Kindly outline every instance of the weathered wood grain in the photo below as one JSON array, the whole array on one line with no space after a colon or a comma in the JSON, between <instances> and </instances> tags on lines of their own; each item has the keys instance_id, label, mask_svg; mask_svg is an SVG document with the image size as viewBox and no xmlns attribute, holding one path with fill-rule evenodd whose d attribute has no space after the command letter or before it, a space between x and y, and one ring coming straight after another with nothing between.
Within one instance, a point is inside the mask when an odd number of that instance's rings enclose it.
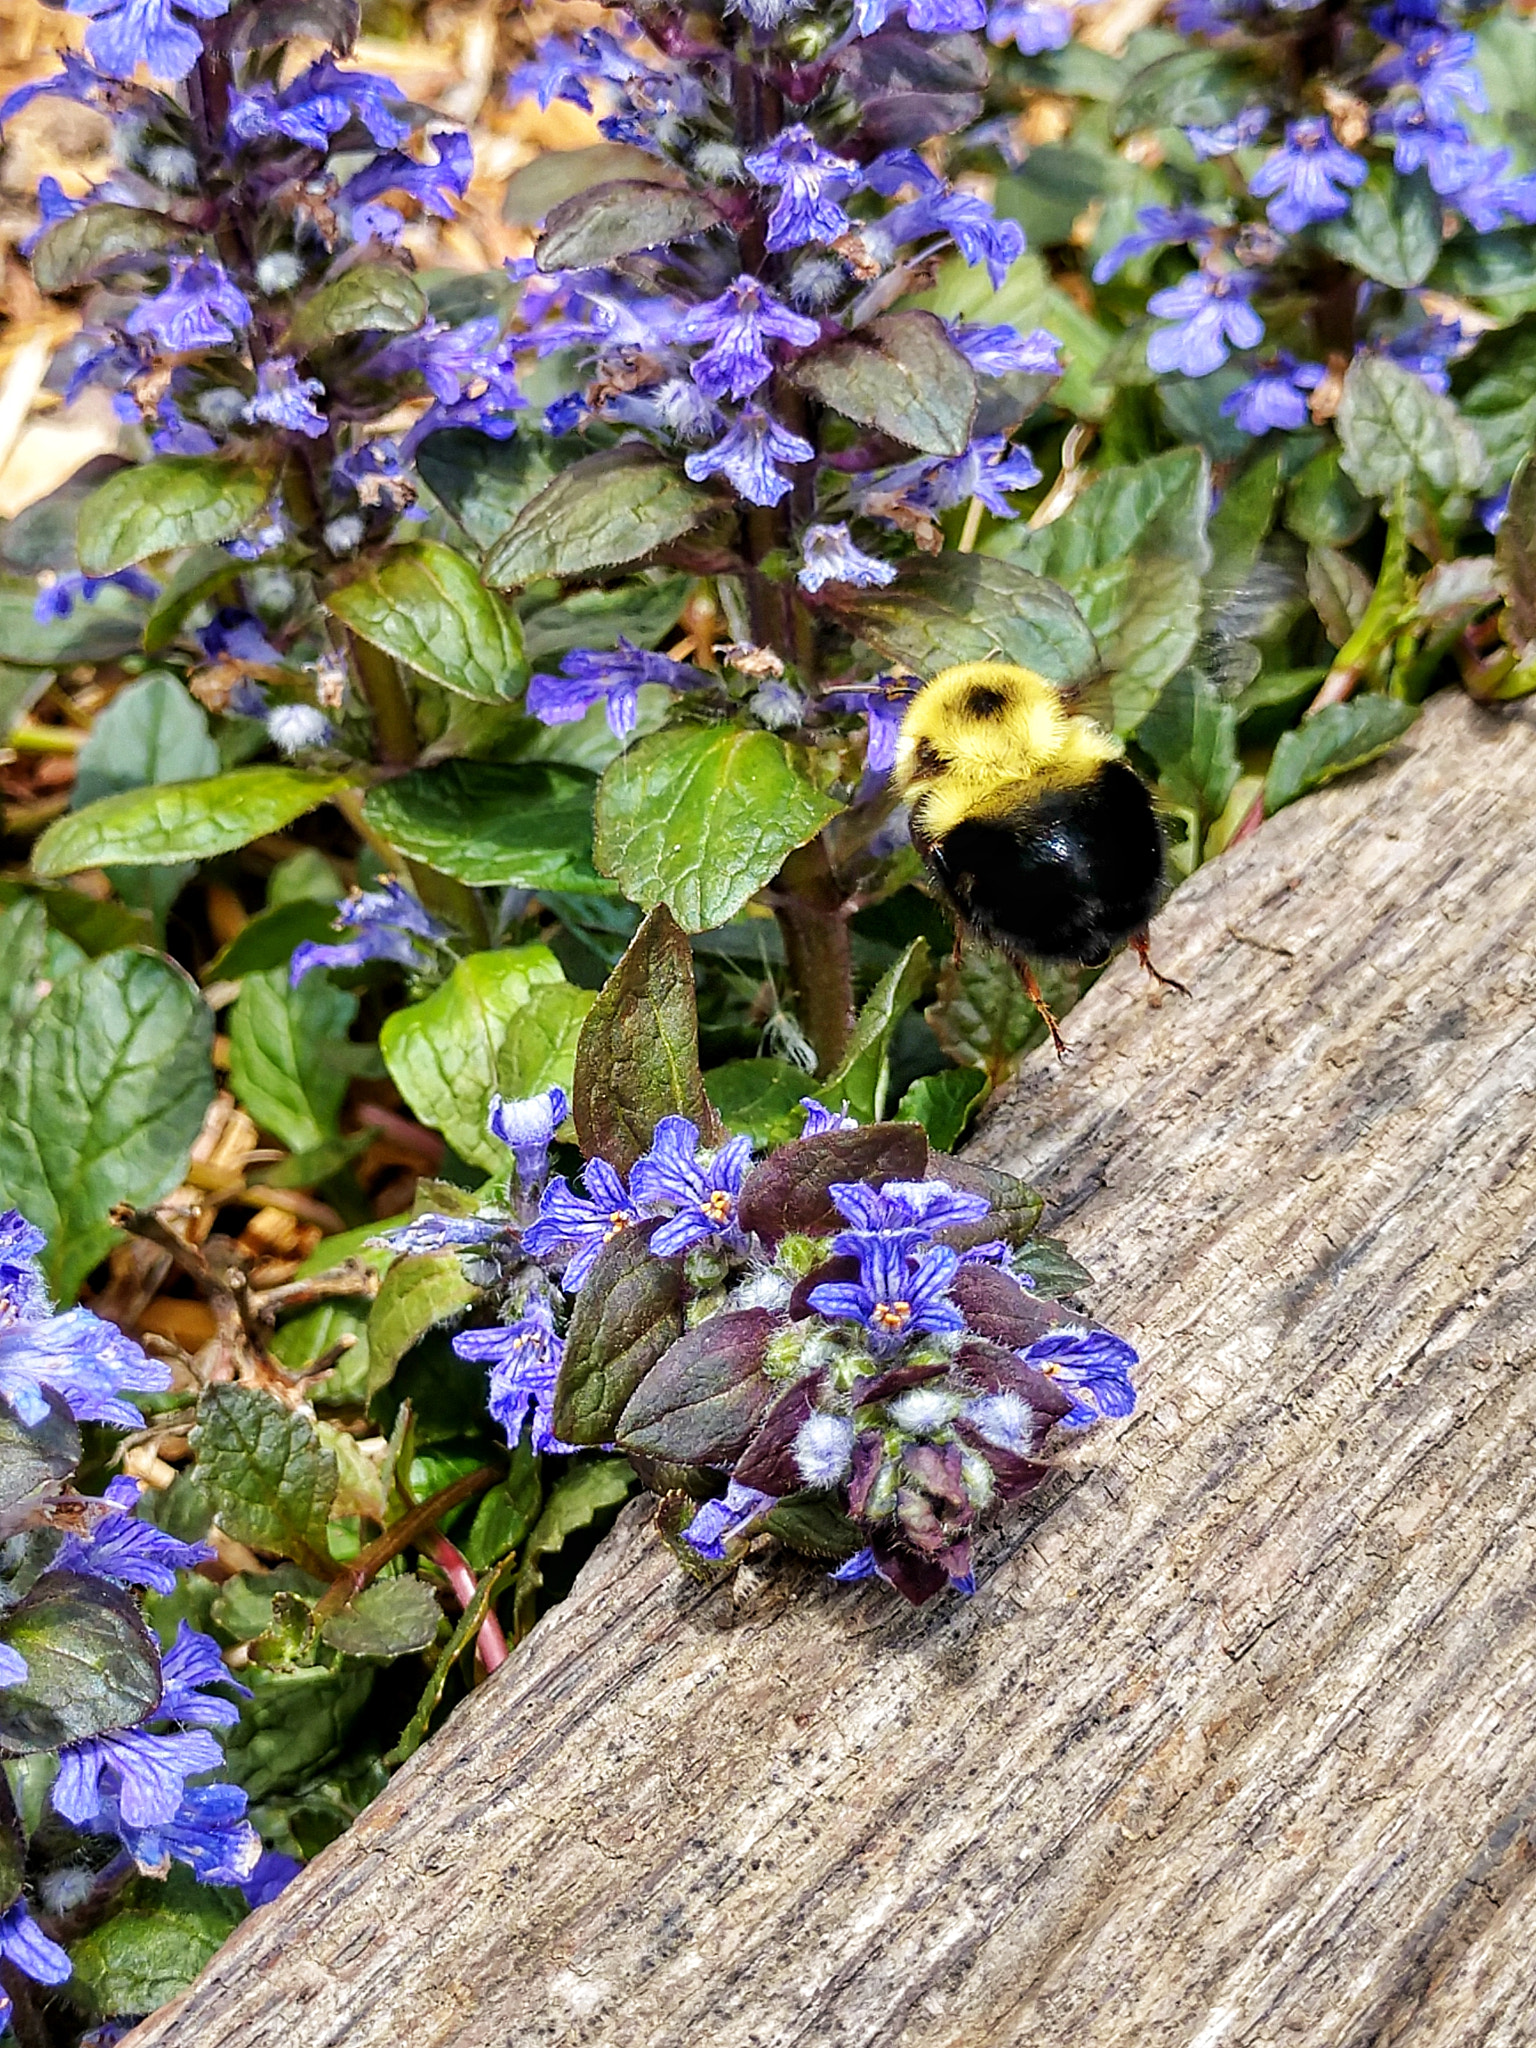
<instances>
[{"instance_id":1,"label":"weathered wood grain","mask_svg":"<svg viewBox=\"0 0 1536 2048\"><path fill-rule=\"evenodd\" d=\"M1070 1020L1071 1066L1038 1057L985 1127L976 1154L1036 1176L1069 1243L1100 1275L1093 1305L1144 1348L1140 1414L1083 1444L1044 1495L982 1545L978 1595L911 1614L878 1588L837 1589L796 1565L728 1595L685 1585L633 1508L559 1608L335 1847L234 1937L187 1996L132 2036L136 2048L481 2048L581 2042L609 2048L1095 2048L1124 2043L1253 2048L1527 2048L1536 2035L1536 1451L1536 1158L1536 720L1440 699L1390 762L1288 812L1181 892L1158 926L1159 958L1196 991L1153 1008L1132 961L1118 963Z\"/></svg>"}]
</instances>

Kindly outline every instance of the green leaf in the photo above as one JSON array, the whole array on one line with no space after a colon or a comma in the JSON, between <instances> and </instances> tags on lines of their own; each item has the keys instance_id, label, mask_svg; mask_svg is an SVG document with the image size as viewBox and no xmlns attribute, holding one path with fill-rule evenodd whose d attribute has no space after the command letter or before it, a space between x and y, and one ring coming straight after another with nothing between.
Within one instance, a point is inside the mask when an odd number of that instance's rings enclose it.
<instances>
[{"instance_id":1,"label":"green leaf","mask_svg":"<svg viewBox=\"0 0 1536 2048\"><path fill-rule=\"evenodd\" d=\"M941 321L931 313L905 310L874 321L856 335L799 360L791 380L848 418L881 431L907 445L935 455L957 456L965 452L977 406L977 381L969 362L951 342Z\"/></svg>"},{"instance_id":2,"label":"green leaf","mask_svg":"<svg viewBox=\"0 0 1536 2048\"><path fill-rule=\"evenodd\" d=\"M276 904L252 918L212 960L204 971L205 986L221 980L240 980L246 976L279 967L286 969L296 946L303 942L328 943L339 938L334 926L334 904L328 907L308 898Z\"/></svg>"},{"instance_id":3,"label":"green leaf","mask_svg":"<svg viewBox=\"0 0 1536 2048\"><path fill-rule=\"evenodd\" d=\"M847 1104L848 1112L864 1123L878 1123L884 1118L891 1041L906 1011L919 996L928 977L930 961L926 939L916 938L883 976L862 1007L843 1059L835 1073L816 1092L819 1099L833 1109Z\"/></svg>"},{"instance_id":4,"label":"green leaf","mask_svg":"<svg viewBox=\"0 0 1536 2048\"><path fill-rule=\"evenodd\" d=\"M198 860L229 851L282 828L348 786L348 776L322 776L287 767L259 766L237 769L204 780L162 785L108 797L55 821L34 848L33 862L36 873L52 877L104 865L154 865L169 861Z\"/></svg>"},{"instance_id":5,"label":"green leaf","mask_svg":"<svg viewBox=\"0 0 1536 2048\"><path fill-rule=\"evenodd\" d=\"M959 1142L989 1086L985 1073L974 1067L959 1067L920 1077L904 1093L896 1113L897 1120L921 1123L935 1151L951 1152Z\"/></svg>"},{"instance_id":6,"label":"green leaf","mask_svg":"<svg viewBox=\"0 0 1536 2048\"><path fill-rule=\"evenodd\" d=\"M244 565L224 549L210 545L192 549L152 602L143 632L143 647L148 654L157 654L174 641L189 614L202 602L213 598L239 577Z\"/></svg>"},{"instance_id":7,"label":"green leaf","mask_svg":"<svg viewBox=\"0 0 1536 2048\"><path fill-rule=\"evenodd\" d=\"M307 1417L263 1391L233 1384L216 1384L204 1391L191 1441L197 1458L196 1476L224 1533L261 1551L288 1557L306 1569L328 1576L326 1524L337 1489L337 1463Z\"/></svg>"},{"instance_id":8,"label":"green leaf","mask_svg":"<svg viewBox=\"0 0 1536 2048\"><path fill-rule=\"evenodd\" d=\"M47 1417L33 1428L23 1424L10 1406L0 1402L0 1518L0 1527L9 1535L11 1510L29 1510L71 1475L81 1456L81 1436L60 1395L52 1397Z\"/></svg>"},{"instance_id":9,"label":"green leaf","mask_svg":"<svg viewBox=\"0 0 1536 2048\"><path fill-rule=\"evenodd\" d=\"M626 895L648 909L664 901L685 930L701 931L726 923L777 872L786 854L812 837L842 808L801 774L789 746L774 733L727 726L682 725L647 736L620 755L605 772L597 795L595 857L598 868L618 881Z\"/></svg>"},{"instance_id":10,"label":"green leaf","mask_svg":"<svg viewBox=\"0 0 1536 2048\"><path fill-rule=\"evenodd\" d=\"M123 689L98 716L80 752L71 801L75 809L117 792L211 775L219 768L219 753L209 729L207 714L175 676L161 672L147 675ZM151 911L159 921L195 871L189 863L175 863L153 869L123 868L108 874L119 894L131 904Z\"/></svg>"},{"instance_id":11,"label":"green leaf","mask_svg":"<svg viewBox=\"0 0 1536 2048\"><path fill-rule=\"evenodd\" d=\"M532 228L541 227L552 208L596 185L631 177L655 183L672 169L652 153L628 144L603 142L568 150L545 150L515 170L503 188L502 217L508 224Z\"/></svg>"},{"instance_id":12,"label":"green leaf","mask_svg":"<svg viewBox=\"0 0 1536 2048\"><path fill-rule=\"evenodd\" d=\"M1133 731L1151 708L1164 684L1189 659L1199 632L1202 577L1211 560L1206 532L1210 492L1208 467L1200 450L1185 447L1134 465L1112 467L1098 474L1062 517L1038 531L995 535L987 544L1068 590L1104 653L1116 731Z\"/></svg>"},{"instance_id":13,"label":"green leaf","mask_svg":"<svg viewBox=\"0 0 1536 2048\"><path fill-rule=\"evenodd\" d=\"M515 1638L520 1640L533 1625L547 1561L572 1537L590 1528L594 1522L622 1504L634 1486L634 1472L625 1459L603 1459L578 1462L560 1476L548 1493L541 1514L531 1534L517 1575L514 1602Z\"/></svg>"},{"instance_id":14,"label":"green leaf","mask_svg":"<svg viewBox=\"0 0 1536 2048\"><path fill-rule=\"evenodd\" d=\"M1283 455L1279 450L1256 458L1228 487L1207 525L1212 555L1213 580L1219 592L1238 585L1250 575L1264 541L1272 527L1282 487Z\"/></svg>"},{"instance_id":15,"label":"green leaf","mask_svg":"<svg viewBox=\"0 0 1536 2048\"><path fill-rule=\"evenodd\" d=\"M1536 236L1512 230L1481 235L1468 227L1444 248L1431 281L1439 290L1492 303L1491 310L1502 319L1509 320L1536 309Z\"/></svg>"},{"instance_id":16,"label":"green leaf","mask_svg":"<svg viewBox=\"0 0 1536 2048\"><path fill-rule=\"evenodd\" d=\"M683 1330L681 1262L652 1257L648 1247L658 1222L620 1228L604 1249L575 1299L553 1405L553 1427L562 1442L600 1446L611 1441L619 1418L635 1389Z\"/></svg>"},{"instance_id":17,"label":"green leaf","mask_svg":"<svg viewBox=\"0 0 1536 2048\"><path fill-rule=\"evenodd\" d=\"M283 351L296 356L307 355L345 335L362 332L402 334L415 331L427 319L427 301L414 277L394 263L377 262L357 265L318 290L295 312L282 343Z\"/></svg>"},{"instance_id":18,"label":"green leaf","mask_svg":"<svg viewBox=\"0 0 1536 2048\"><path fill-rule=\"evenodd\" d=\"M1312 459L1293 480L1286 495L1285 525L1310 546L1343 548L1361 536L1373 515L1373 508L1343 471L1341 451L1331 446Z\"/></svg>"},{"instance_id":19,"label":"green leaf","mask_svg":"<svg viewBox=\"0 0 1536 2048\"><path fill-rule=\"evenodd\" d=\"M1499 583L1507 601L1506 636L1522 653L1536 646L1536 456L1528 456L1511 484L1505 514L1495 541L1495 566Z\"/></svg>"},{"instance_id":20,"label":"green leaf","mask_svg":"<svg viewBox=\"0 0 1536 2048\"><path fill-rule=\"evenodd\" d=\"M0 740L9 736L54 679L51 671L15 666L0 661Z\"/></svg>"},{"instance_id":21,"label":"green leaf","mask_svg":"<svg viewBox=\"0 0 1536 2048\"><path fill-rule=\"evenodd\" d=\"M349 628L394 657L460 695L487 702L507 702L519 693L526 678L519 622L508 606L482 584L473 566L458 552L431 541L390 548L378 566L328 594L326 607Z\"/></svg>"},{"instance_id":22,"label":"green leaf","mask_svg":"<svg viewBox=\"0 0 1536 2048\"><path fill-rule=\"evenodd\" d=\"M551 442L521 432L502 442L472 429L453 428L429 434L416 449L416 466L430 489L479 549L490 548L506 531L518 511L558 473Z\"/></svg>"},{"instance_id":23,"label":"green leaf","mask_svg":"<svg viewBox=\"0 0 1536 2048\"><path fill-rule=\"evenodd\" d=\"M647 916L591 1008L579 1037L572 1086L572 1116L585 1157L602 1157L624 1175L650 1147L656 1124L666 1115L683 1115L698 1124L708 1144L715 1135L714 1119L700 1070L695 989L691 949L670 911L660 905Z\"/></svg>"},{"instance_id":24,"label":"green leaf","mask_svg":"<svg viewBox=\"0 0 1536 2048\"><path fill-rule=\"evenodd\" d=\"M1137 730L1137 741L1156 763L1162 789L1171 802L1194 813L1204 828L1221 814L1241 771L1237 745L1237 715L1233 705L1224 701L1203 674L1188 667L1171 679L1155 706Z\"/></svg>"},{"instance_id":25,"label":"green leaf","mask_svg":"<svg viewBox=\"0 0 1536 2048\"><path fill-rule=\"evenodd\" d=\"M1060 1299L1079 1293L1083 1288L1092 1284L1093 1274L1068 1254L1060 1242L1050 1237L1035 1235L1020 1248L1013 1262L1016 1271L1033 1279L1035 1297L1044 1300Z\"/></svg>"},{"instance_id":26,"label":"green leaf","mask_svg":"<svg viewBox=\"0 0 1536 2048\"><path fill-rule=\"evenodd\" d=\"M5 961L6 973L0 980L0 1072L10 1055L18 1034L28 1024L53 977L49 970L49 930L44 906L36 897L21 895L0 914L0 960Z\"/></svg>"},{"instance_id":27,"label":"green leaf","mask_svg":"<svg viewBox=\"0 0 1536 2048\"><path fill-rule=\"evenodd\" d=\"M574 1086L574 1067L583 1026L597 999L596 992L561 982L535 987L508 1026L498 1057L497 1071L499 1092L509 1101L522 1100L557 1085L569 1095Z\"/></svg>"},{"instance_id":28,"label":"green leaf","mask_svg":"<svg viewBox=\"0 0 1536 2048\"><path fill-rule=\"evenodd\" d=\"M225 1775L245 1788L254 1803L304 1784L340 1751L349 1731L373 1689L376 1668L364 1661L330 1667L314 1664L293 1669L269 1669L252 1663L241 1674L254 1696L242 1704L240 1724L225 1735Z\"/></svg>"},{"instance_id":29,"label":"green leaf","mask_svg":"<svg viewBox=\"0 0 1536 2048\"><path fill-rule=\"evenodd\" d=\"M593 588L573 591L567 598L531 610L523 621L529 665L548 663L574 647L603 651L615 647L622 636L638 647L653 648L677 623L690 587L687 577L664 577L657 580L630 579L611 588Z\"/></svg>"},{"instance_id":30,"label":"green leaf","mask_svg":"<svg viewBox=\"0 0 1536 2048\"><path fill-rule=\"evenodd\" d=\"M765 1308L752 1308L713 1315L676 1340L639 1384L620 1417L615 1436L619 1447L633 1454L682 1465L729 1466L740 1454L775 1390L763 1366L768 1342L781 1320Z\"/></svg>"},{"instance_id":31,"label":"green leaf","mask_svg":"<svg viewBox=\"0 0 1536 2048\"><path fill-rule=\"evenodd\" d=\"M321 1635L326 1644L348 1656L390 1660L424 1650L434 1642L444 1615L434 1594L427 1584L412 1573L377 1581L322 1624Z\"/></svg>"},{"instance_id":32,"label":"green leaf","mask_svg":"<svg viewBox=\"0 0 1536 2048\"><path fill-rule=\"evenodd\" d=\"M481 1497L469 1532L462 1545L466 1561L477 1574L491 1569L522 1542L538 1512L543 1497L539 1460L532 1447L531 1432L525 1432L514 1449L508 1477Z\"/></svg>"},{"instance_id":33,"label":"green leaf","mask_svg":"<svg viewBox=\"0 0 1536 2048\"><path fill-rule=\"evenodd\" d=\"M119 951L67 973L41 1001L8 1062L0 1091L0 1204L17 1207L49 1235L45 1269L55 1293L67 1301L113 1241L106 1214L120 1200L142 1206L160 1198L180 1182L212 1094L212 1017L185 973L161 958L137 951Z\"/></svg>"},{"instance_id":34,"label":"green leaf","mask_svg":"<svg viewBox=\"0 0 1536 2048\"><path fill-rule=\"evenodd\" d=\"M988 554L947 553L903 562L895 583L884 589L854 590L828 585L822 601L877 652L916 674L928 676L952 664L1003 659L1059 682L1072 682L1097 670L1100 658L1092 634L1068 592L1015 564Z\"/></svg>"},{"instance_id":35,"label":"green leaf","mask_svg":"<svg viewBox=\"0 0 1536 2048\"><path fill-rule=\"evenodd\" d=\"M756 1233L770 1249L788 1234L826 1235L844 1226L829 1190L837 1183L866 1180L877 1186L888 1180L916 1180L925 1177L930 1156L925 1132L915 1124L885 1123L822 1132L784 1146L752 1168L743 1185L737 1208L742 1230Z\"/></svg>"},{"instance_id":36,"label":"green leaf","mask_svg":"<svg viewBox=\"0 0 1536 2048\"><path fill-rule=\"evenodd\" d=\"M541 272L606 266L619 258L702 234L722 222L721 210L704 194L669 184L637 179L617 179L589 187L555 205L549 212L534 257Z\"/></svg>"},{"instance_id":37,"label":"green leaf","mask_svg":"<svg viewBox=\"0 0 1536 2048\"><path fill-rule=\"evenodd\" d=\"M295 987L290 987L286 970L276 968L247 975L229 1020L231 1084L237 1097L260 1126L293 1152L305 1151L340 1135L339 1114L351 1077L334 1055L337 1046L344 1043L358 1007L358 996L337 988L323 971L310 973Z\"/></svg>"},{"instance_id":38,"label":"green leaf","mask_svg":"<svg viewBox=\"0 0 1536 2048\"><path fill-rule=\"evenodd\" d=\"M521 586L543 576L572 577L637 561L691 530L717 507L714 497L645 445L630 442L573 463L523 505L485 563L486 580L497 588Z\"/></svg>"},{"instance_id":39,"label":"green leaf","mask_svg":"<svg viewBox=\"0 0 1536 2048\"><path fill-rule=\"evenodd\" d=\"M130 1593L109 1582L67 1572L49 1572L40 1577L20 1603L0 1618L0 1642L27 1660L27 1677L0 1690L0 1751L11 1755L58 1747L136 1724L153 1713L161 1698L161 1676L154 1642Z\"/></svg>"},{"instance_id":40,"label":"green leaf","mask_svg":"<svg viewBox=\"0 0 1536 2048\"><path fill-rule=\"evenodd\" d=\"M709 1070L704 1077L706 1092L728 1131L749 1135L757 1146L770 1149L798 1137L805 1115L800 1103L813 1086L812 1077L803 1069L773 1057L732 1060Z\"/></svg>"},{"instance_id":41,"label":"green leaf","mask_svg":"<svg viewBox=\"0 0 1536 2048\"><path fill-rule=\"evenodd\" d=\"M1417 718L1417 707L1381 695L1367 694L1323 709L1280 737L1264 784L1265 807L1271 815L1303 794L1383 754Z\"/></svg>"},{"instance_id":42,"label":"green leaf","mask_svg":"<svg viewBox=\"0 0 1536 2048\"><path fill-rule=\"evenodd\" d=\"M124 1890L109 1917L71 1944L71 1992L96 2016L151 2013L181 1993L193 1982L247 1913L240 1891L201 1883L187 1866L173 1862L165 1879L136 1879Z\"/></svg>"},{"instance_id":43,"label":"green leaf","mask_svg":"<svg viewBox=\"0 0 1536 2048\"><path fill-rule=\"evenodd\" d=\"M1199 49L1186 49L1173 52L1136 71L1115 107L1111 132L1118 138L1145 128L1162 127L1217 126L1236 115L1251 96L1249 74L1226 56Z\"/></svg>"},{"instance_id":44,"label":"green leaf","mask_svg":"<svg viewBox=\"0 0 1536 2048\"><path fill-rule=\"evenodd\" d=\"M1017 969L1004 954L973 941L965 940L958 962L951 960L940 970L937 998L924 1014L945 1052L956 1061L981 1068L994 1088L1007 1078L1022 1056L1046 1038L1045 1026L1023 988ZM1058 1018L1068 1012L1080 992L1081 969L1046 965L1036 969L1047 1001Z\"/></svg>"},{"instance_id":45,"label":"green leaf","mask_svg":"<svg viewBox=\"0 0 1536 2048\"><path fill-rule=\"evenodd\" d=\"M538 985L564 981L558 962L546 947L533 945L474 955L460 961L448 981L423 1001L397 1010L385 1021L379 1043L390 1076L418 1118L441 1131L461 1158L489 1173L506 1170L507 1151L485 1128L490 1097L499 1086L501 1052L513 1020Z\"/></svg>"},{"instance_id":46,"label":"green leaf","mask_svg":"<svg viewBox=\"0 0 1536 2048\"><path fill-rule=\"evenodd\" d=\"M80 566L88 576L104 577L167 550L235 538L264 508L274 482L270 472L224 458L167 456L119 471L99 487L81 506L77 531Z\"/></svg>"},{"instance_id":47,"label":"green leaf","mask_svg":"<svg viewBox=\"0 0 1536 2048\"><path fill-rule=\"evenodd\" d=\"M268 1345L274 1359L295 1375L310 1370L319 1358L345 1337L354 1340L323 1379L310 1389L309 1398L318 1405L339 1406L364 1403L368 1395L369 1355L367 1311L353 1300L341 1299L321 1303L289 1319L276 1330ZM308 1178L301 1185L313 1184Z\"/></svg>"},{"instance_id":48,"label":"green leaf","mask_svg":"<svg viewBox=\"0 0 1536 2048\"><path fill-rule=\"evenodd\" d=\"M1440 255L1442 207L1424 172L1403 176L1387 164L1377 163L1353 195L1348 213L1318 226L1317 238L1335 257L1381 283L1404 291L1425 282Z\"/></svg>"},{"instance_id":49,"label":"green leaf","mask_svg":"<svg viewBox=\"0 0 1536 2048\"><path fill-rule=\"evenodd\" d=\"M0 576L0 640L6 663L32 669L57 669L79 664L108 662L139 646L145 613L143 601L116 585L108 584L90 604L76 604L66 618L39 622L33 615L39 589L34 577ZM26 708L23 701L12 716ZM5 720L7 733L13 719Z\"/></svg>"},{"instance_id":50,"label":"green leaf","mask_svg":"<svg viewBox=\"0 0 1536 2048\"><path fill-rule=\"evenodd\" d=\"M130 267L143 268L143 257L170 250L188 251L198 238L185 224L165 214L109 202L97 202L45 229L32 251L30 261L34 282L43 294L53 296L90 282L109 268L127 262Z\"/></svg>"},{"instance_id":51,"label":"green leaf","mask_svg":"<svg viewBox=\"0 0 1536 2048\"><path fill-rule=\"evenodd\" d=\"M368 1400L391 1380L400 1361L427 1331L460 1317L479 1300L479 1290L465 1278L460 1257L450 1254L413 1254L399 1259L387 1270L368 1317Z\"/></svg>"},{"instance_id":52,"label":"green leaf","mask_svg":"<svg viewBox=\"0 0 1536 2048\"><path fill-rule=\"evenodd\" d=\"M376 786L365 799L364 812L369 825L407 856L474 886L516 886L567 893L603 893L608 887L592 865L594 778L580 770L549 763L502 763L459 760L443 763Z\"/></svg>"},{"instance_id":53,"label":"green leaf","mask_svg":"<svg viewBox=\"0 0 1536 2048\"><path fill-rule=\"evenodd\" d=\"M1384 356L1360 354L1347 371L1336 423L1343 447L1342 468L1366 495L1390 499L1400 486L1439 498L1480 488L1488 465L1477 436L1448 396L1432 391L1420 377Z\"/></svg>"},{"instance_id":54,"label":"green leaf","mask_svg":"<svg viewBox=\"0 0 1536 2048\"><path fill-rule=\"evenodd\" d=\"M415 1752L425 1738L434 1712L440 1703L453 1668L478 1635L483 1624L518 1569L518 1554L513 1550L481 1578L448 1643L439 1658L410 1722L385 1760L391 1766L402 1763Z\"/></svg>"}]
</instances>

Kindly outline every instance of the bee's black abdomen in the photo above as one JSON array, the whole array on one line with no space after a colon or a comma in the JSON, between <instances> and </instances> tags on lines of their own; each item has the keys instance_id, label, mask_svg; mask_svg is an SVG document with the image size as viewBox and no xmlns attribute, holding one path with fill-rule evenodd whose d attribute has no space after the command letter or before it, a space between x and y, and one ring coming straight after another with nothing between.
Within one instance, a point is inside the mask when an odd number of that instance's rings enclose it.
<instances>
[{"instance_id":1,"label":"bee's black abdomen","mask_svg":"<svg viewBox=\"0 0 1536 2048\"><path fill-rule=\"evenodd\" d=\"M995 820L962 822L927 850L939 877L963 916L984 935L1008 950L1040 958L1092 962L1102 960L1113 946L1144 927L1159 902L1163 864L1161 835L1147 790L1131 769L1112 761L1087 786L1049 793L1010 816Z\"/></svg>"}]
</instances>

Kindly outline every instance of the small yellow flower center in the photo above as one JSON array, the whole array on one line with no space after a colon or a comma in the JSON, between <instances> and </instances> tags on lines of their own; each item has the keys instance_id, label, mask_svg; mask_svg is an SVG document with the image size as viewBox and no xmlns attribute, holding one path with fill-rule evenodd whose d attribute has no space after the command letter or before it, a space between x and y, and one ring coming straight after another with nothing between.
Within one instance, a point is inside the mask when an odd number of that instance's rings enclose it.
<instances>
[{"instance_id":1,"label":"small yellow flower center","mask_svg":"<svg viewBox=\"0 0 1536 2048\"><path fill-rule=\"evenodd\" d=\"M731 1211L731 1196L723 1190L717 1190L709 1195L702 1205L704 1213L715 1223L724 1224L729 1220Z\"/></svg>"},{"instance_id":2,"label":"small yellow flower center","mask_svg":"<svg viewBox=\"0 0 1536 2048\"><path fill-rule=\"evenodd\" d=\"M877 1304L872 1312L872 1320L885 1330L900 1331L911 1317L911 1305L904 1300L894 1302Z\"/></svg>"},{"instance_id":3,"label":"small yellow flower center","mask_svg":"<svg viewBox=\"0 0 1536 2048\"><path fill-rule=\"evenodd\" d=\"M604 1243L610 1242L614 1237L627 1227L630 1219L624 1212L620 1211L610 1212L609 1220L609 1226L605 1234Z\"/></svg>"}]
</instances>

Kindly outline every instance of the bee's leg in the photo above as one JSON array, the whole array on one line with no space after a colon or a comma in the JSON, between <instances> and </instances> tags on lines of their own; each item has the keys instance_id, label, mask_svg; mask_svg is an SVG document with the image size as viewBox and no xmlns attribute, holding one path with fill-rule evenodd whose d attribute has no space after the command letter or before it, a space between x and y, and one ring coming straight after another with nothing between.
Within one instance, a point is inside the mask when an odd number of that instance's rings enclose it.
<instances>
[{"instance_id":1,"label":"bee's leg","mask_svg":"<svg viewBox=\"0 0 1536 2048\"><path fill-rule=\"evenodd\" d=\"M1145 929L1131 936L1129 943L1145 970L1159 986L1169 988L1186 996L1190 995L1190 990L1182 983L1163 974L1151 961L1149 935Z\"/></svg>"},{"instance_id":2,"label":"bee's leg","mask_svg":"<svg viewBox=\"0 0 1536 2048\"><path fill-rule=\"evenodd\" d=\"M1068 1050L1059 1028L1057 1020L1045 998L1031 966L1027 960L1017 960L1016 964L1025 993L1046 1026L1059 1061L1065 1062Z\"/></svg>"}]
</instances>

